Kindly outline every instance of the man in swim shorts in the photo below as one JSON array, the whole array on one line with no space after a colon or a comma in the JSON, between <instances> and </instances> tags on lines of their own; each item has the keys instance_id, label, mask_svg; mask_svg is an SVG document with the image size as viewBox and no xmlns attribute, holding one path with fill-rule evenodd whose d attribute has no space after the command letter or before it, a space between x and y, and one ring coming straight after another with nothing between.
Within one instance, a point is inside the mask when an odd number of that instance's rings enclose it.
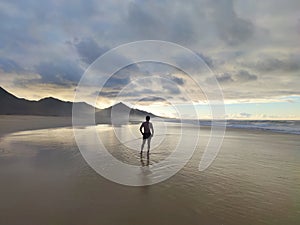
<instances>
[{"instance_id":1,"label":"man in swim shorts","mask_svg":"<svg viewBox=\"0 0 300 225\"><path fill-rule=\"evenodd\" d=\"M143 140L141 148L141 152L140 152L142 155L143 149L146 141L147 139L148 149L147 153L149 156L150 146L151 139L154 134L154 130L153 126L151 122L149 122L150 120L150 116L146 116L146 121L142 123L140 127L140 131L143 136Z\"/></svg>"}]
</instances>

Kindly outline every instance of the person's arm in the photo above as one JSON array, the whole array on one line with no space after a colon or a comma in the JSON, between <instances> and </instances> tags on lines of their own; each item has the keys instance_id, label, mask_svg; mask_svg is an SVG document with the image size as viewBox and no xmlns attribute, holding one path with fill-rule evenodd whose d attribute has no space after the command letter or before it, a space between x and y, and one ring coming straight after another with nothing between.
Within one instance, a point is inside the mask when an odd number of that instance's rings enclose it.
<instances>
[{"instance_id":1,"label":"person's arm","mask_svg":"<svg viewBox=\"0 0 300 225\"><path fill-rule=\"evenodd\" d=\"M142 129L144 125L143 122L140 127L140 131L143 136L143 132Z\"/></svg>"},{"instance_id":2,"label":"person's arm","mask_svg":"<svg viewBox=\"0 0 300 225\"><path fill-rule=\"evenodd\" d=\"M152 132L152 137L154 134L154 130L152 122L150 125L150 128Z\"/></svg>"}]
</instances>

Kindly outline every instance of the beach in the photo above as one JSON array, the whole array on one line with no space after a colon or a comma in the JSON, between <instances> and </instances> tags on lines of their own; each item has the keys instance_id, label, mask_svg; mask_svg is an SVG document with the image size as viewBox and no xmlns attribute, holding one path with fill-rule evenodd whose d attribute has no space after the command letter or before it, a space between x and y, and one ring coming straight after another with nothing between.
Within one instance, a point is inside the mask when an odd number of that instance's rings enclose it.
<instances>
[{"instance_id":1,"label":"beach","mask_svg":"<svg viewBox=\"0 0 300 225\"><path fill-rule=\"evenodd\" d=\"M299 135L240 129L228 129L218 156L207 170L200 172L198 166L209 137L209 129L201 129L199 143L193 156L186 166L170 179L154 185L141 187L130 187L111 182L95 172L82 157L75 142L69 118L65 118L21 117L5 116L8 120L1 118L1 125L6 123L7 129L1 128L0 175L1 186L0 199L0 223L8 225L15 224L118 224L214 224L252 224L300 224L300 150ZM120 145L111 126L107 125L96 126L105 145L115 157L124 162L140 166L142 171L146 170L155 174L151 169L151 165L167 157L173 151L180 137L176 136L177 126L171 123L166 131L173 134L154 137L148 167L146 157L140 158L138 152L141 140L132 140L130 145ZM119 129L126 134L130 130L136 131L139 125L129 125ZM19 129L24 131L4 135L5 132L13 132ZM194 133L195 128L189 127L186 132ZM14 123L16 127L9 128ZM135 145L137 150L131 150Z\"/></svg>"},{"instance_id":2,"label":"beach","mask_svg":"<svg viewBox=\"0 0 300 225\"><path fill-rule=\"evenodd\" d=\"M20 115L0 115L0 137L6 134L15 132L20 131L30 130L43 129L61 127L71 126L72 124L72 118L70 117L42 116Z\"/></svg>"}]
</instances>

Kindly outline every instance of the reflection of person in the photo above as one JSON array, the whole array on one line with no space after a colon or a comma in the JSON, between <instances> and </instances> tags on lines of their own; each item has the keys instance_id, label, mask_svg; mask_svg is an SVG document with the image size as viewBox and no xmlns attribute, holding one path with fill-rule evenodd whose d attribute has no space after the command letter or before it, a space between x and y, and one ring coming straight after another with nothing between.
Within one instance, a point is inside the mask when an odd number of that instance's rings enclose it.
<instances>
[{"instance_id":1,"label":"reflection of person","mask_svg":"<svg viewBox=\"0 0 300 225\"><path fill-rule=\"evenodd\" d=\"M149 166L150 162L150 158L148 154L147 156L147 160L145 164L145 162L142 156L142 154L140 158L141 164L142 167Z\"/></svg>"},{"instance_id":2,"label":"reflection of person","mask_svg":"<svg viewBox=\"0 0 300 225\"><path fill-rule=\"evenodd\" d=\"M147 154L149 154L150 149L150 145L151 139L154 134L154 131L153 126L151 122L149 122L150 120L150 116L146 116L146 121L141 124L140 128L140 132L141 132L143 136L143 140L141 148L141 152L140 152L142 155L143 149L146 141L147 139L148 149Z\"/></svg>"}]
</instances>

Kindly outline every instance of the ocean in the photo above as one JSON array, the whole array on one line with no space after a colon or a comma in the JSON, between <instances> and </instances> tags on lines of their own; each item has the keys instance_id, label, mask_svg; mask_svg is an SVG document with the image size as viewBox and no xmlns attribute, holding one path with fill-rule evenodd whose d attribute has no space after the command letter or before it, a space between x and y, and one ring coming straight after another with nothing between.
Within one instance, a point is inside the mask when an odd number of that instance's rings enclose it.
<instances>
[{"instance_id":1,"label":"ocean","mask_svg":"<svg viewBox=\"0 0 300 225\"><path fill-rule=\"evenodd\" d=\"M275 132L279 133L296 134L300 134L300 120L228 120L224 121L214 121L214 125L219 126L225 126L228 128L234 128L245 129L258 130ZM181 123L191 124L203 126L211 126L213 121L209 120L189 120L189 119L181 121L177 119L171 119L167 121Z\"/></svg>"}]
</instances>

